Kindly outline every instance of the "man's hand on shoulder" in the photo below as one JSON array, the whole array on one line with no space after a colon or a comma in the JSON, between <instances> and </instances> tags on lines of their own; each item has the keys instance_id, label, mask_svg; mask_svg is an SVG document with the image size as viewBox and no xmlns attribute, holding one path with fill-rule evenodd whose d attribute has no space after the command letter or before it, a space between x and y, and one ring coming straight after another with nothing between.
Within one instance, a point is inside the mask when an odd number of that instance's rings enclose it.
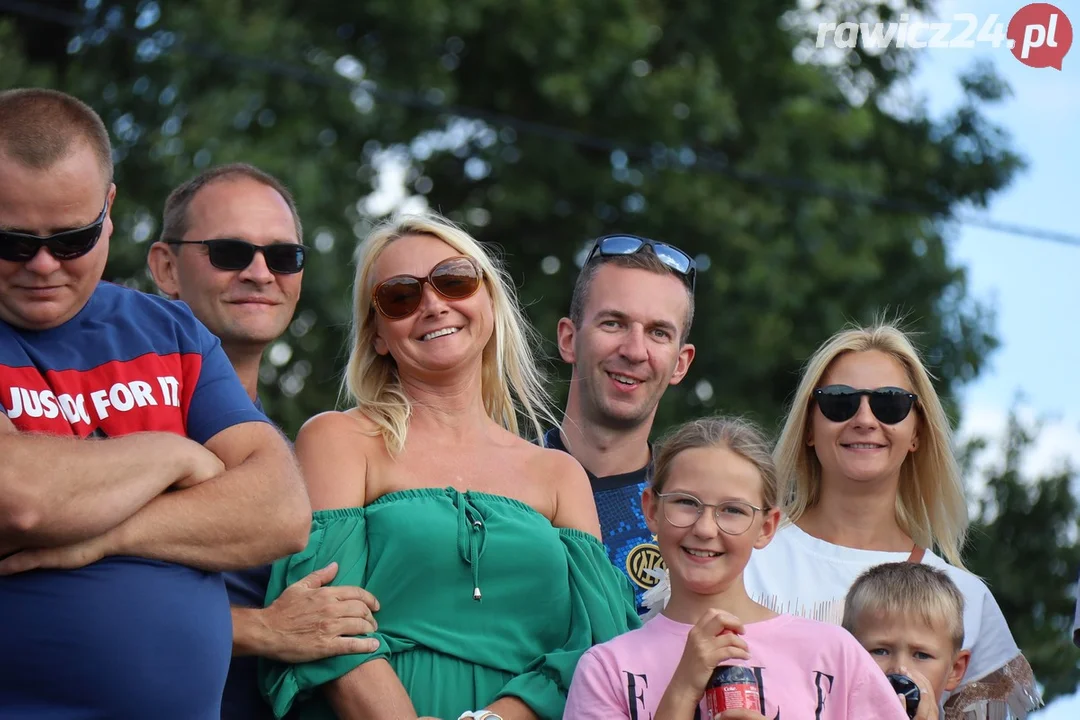
<instances>
[{"instance_id":1,"label":"man's hand on shoulder","mask_svg":"<svg viewBox=\"0 0 1080 720\"><path fill-rule=\"evenodd\" d=\"M366 590L353 586L328 586L337 574L338 564L333 563L312 573L290 586L270 605L263 609L233 608L238 654L258 655L287 663L303 663L341 655L371 653L379 648L379 639L355 637L375 632L378 628L373 613L379 609L378 601Z\"/></svg>"}]
</instances>

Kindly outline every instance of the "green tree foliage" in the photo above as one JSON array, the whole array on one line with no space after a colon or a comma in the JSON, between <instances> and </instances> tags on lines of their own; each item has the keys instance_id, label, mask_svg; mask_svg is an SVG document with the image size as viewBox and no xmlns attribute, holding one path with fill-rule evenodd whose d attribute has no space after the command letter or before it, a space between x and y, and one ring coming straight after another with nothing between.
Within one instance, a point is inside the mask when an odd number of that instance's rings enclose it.
<instances>
[{"instance_id":1,"label":"green tree foliage","mask_svg":"<svg viewBox=\"0 0 1080 720\"><path fill-rule=\"evenodd\" d=\"M462 222L480 239L500 248L534 323L551 340L588 239L607 232L632 232L672 241L700 258L695 362L686 381L664 399L658 426L718 408L776 423L796 382L800 365L819 343L844 324L899 313L915 331L955 417L955 390L977 375L995 344L991 312L968 295L965 272L949 255L949 216L961 207L982 207L1022 166L1009 140L983 113L1007 91L991 70L976 66L961 80L965 99L945 118L928 118L909 86L914 57L910 50L816 49L816 23L891 19L901 12L880 1L827 0L806 11L794 0L719 2L712 0L374 0L344 4L327 0L59 0L52 2L0 1L0 87L39 85L66 89L92 104L106 118L116 144L118 197L108 277L149 289L143 261L168 190L208 164L249 161L283 178L296 193L313 256L296 320L268 362L261 394L271 414L292 434L305 419L336 404L349 316L353 250L382 208L372 201L380 167L400 167L406 194ZM1056 668L1069 558L1056 556L1048 518L1076 516L1061 478L1025 489L1003 473L995 506L1004 508L971 546L972 565L991 582L1017 634L1053 693L1075 684L1076 676ZM555 396L565 395L566 368L556 360ZM922 10L924 0L911 0L904 10Z\"/></svg>"},{"instance_id":2,"label":"green tree foliage","mask_svg":"<svg viewBox=\"0 0 1080 720\"><path fill-rule=\"evenodd\" d=\"M1013 633L1024 650L1049 701L1058 696L1075 692L1080 683L1080 651L1070 640L1076 602L1077 576L1080 571L1080 516L1074 491L1080 478L1074 468L1066 464L1060 470L1034 478L1026 476L1023 467L1039 434L1040 424L1024 421L1012 412L1000 448L1000 456L988 467L976 473L974 458L983 456L988 443L982 438L967 446L964 460L969 480L980 475L978 485L984 487L973 520L970 541L965 555L969 569L987 582L1006 617Z\"/></svg>"},{"instance_id":3,"label":"green tree foliage","mask_svg":"<svg viewBox=\"0 0 1080 720\"><path fill-rule=\"evenodd\" d=\"M613 230L669 239L702 259L698 319L692 338L700 350L689 377L663 404L660 425L714 408L745 412L774 423L793 386L799 365L824 338L848 321L867 321L884 311L901 312L918 332L945 395L976 374L994 343L989 312L968 296L964 271L949 259L945 220L959 203L981 204L1012 177L1020 162L981 111L1002 90L985 68L965 79L966 101L944 120L932 121L915 104L890 112L912 59L901 51L822 54L811 47L812 20L789 0L742 3L569 0L499 3L482 0L375 0L346 7L326 0L198 0L169 4L145 0L12 3L20 11L0 24L0 85L49 84L71 91L94 105L106 118L117 145L117 234L108 276L148 287L142 263L168 189L208 164L245 159L285 178L298 196L309 242L319 249L308 273L297 321L265 375L264 402L289 431L336 400L348 316L351 253L372 219L363 198L372 192L379 161L393 157L405 168L406 188L502 250L533 320L549 339L566 307L581 251L588 238ZM834 19L889 13L884 4L848 2L828 11ZM885 204L855 199L869 194L889 198ZM561 399L565 382L552 385Z\"/></svg>"}]
</instances>

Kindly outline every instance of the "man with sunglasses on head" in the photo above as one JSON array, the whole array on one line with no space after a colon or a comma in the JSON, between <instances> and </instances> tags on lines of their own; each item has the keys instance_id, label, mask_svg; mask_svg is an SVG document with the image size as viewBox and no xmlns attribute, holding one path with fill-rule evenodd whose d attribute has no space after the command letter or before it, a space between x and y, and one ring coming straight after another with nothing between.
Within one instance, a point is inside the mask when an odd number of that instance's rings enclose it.
<instances>
[{"instance_id":1,"label":"man with sunglasses on head","mask_svg":"<svg viewBox=\"0 0 1080 720\"><path fill-rule=\"evenodd\" d=\"M208 169L173 190L165 203L161 240L151 247L147 262L157 286L166 297L186 303L198 319L217 337L253 402L262 410L257 394L260 363L265 349L286 331L296 309L307 254L295 201L286 187L276 178L248 164L234 163ZM221 720L272 719L272 710L259 694L257 672L259 656L292 664L368 650L363 641L353 637L373 631L373 597L361 588L327 585L337 575L335 564L312 573L263 608L271 570L268 564L224 574L233 618L233 657L222 703Z\"/></svg>"},{"instance_id":2,"label":"man with sunglasses on head","mask_svg":"<svg viewBox=\"0 0 1080 720\"><path fill-rule=\"evenodd\" d=\"M0 717L119 717L188 720L217 720L230 656L231 629L228 600L220 572L265 563L305 547L311 514L304 486L288 443L253 406L217 341L184 306L102 281L113 226L110 213L116 194L108 133L95 111L76 99L52 90L29 89L0 92L0 459Z\"/></svg>"},{"instance_id":3,"label":"man with sunglasses on head","mask_svg":"<svg viewBox=\"0 0 1080 720\"><path fill-rule=\"evenodd\" d=\"M651 466L650 434L657 408L667 387L682 382L694 357L695 347L687 342L694 311L694 291L697 270L693 258L672 245L629 235L612 235L594 242L575 284L569 315L558 322L559 355L574 367L562 426L547 431L545 445L569 452L584 466L590 479L601 523L602 538L613 563L631 578L640 607L643 593L658 582L653 572L661 565L659 550L641 511L641 498Z\"/></svg>"}]
</instances>

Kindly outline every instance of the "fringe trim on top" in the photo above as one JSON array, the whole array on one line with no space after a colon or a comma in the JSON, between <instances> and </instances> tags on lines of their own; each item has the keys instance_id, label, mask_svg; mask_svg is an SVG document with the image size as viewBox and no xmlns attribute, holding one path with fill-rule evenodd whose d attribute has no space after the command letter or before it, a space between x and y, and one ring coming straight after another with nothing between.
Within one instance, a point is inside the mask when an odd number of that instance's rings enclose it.
<instances>
[{"instance_id":1,"label":"fringe trim on top","mask_svg":"<svg viewBox=\"0 0 1080 720\"><path fill-rule=\"evenodd\" d=\"M999 669L977 681L961 686L945 705L944 720L1023 720L1031 712L1043 705L1032 670L1026 658L1021 653Z\"/></svg>"}]
</instances>

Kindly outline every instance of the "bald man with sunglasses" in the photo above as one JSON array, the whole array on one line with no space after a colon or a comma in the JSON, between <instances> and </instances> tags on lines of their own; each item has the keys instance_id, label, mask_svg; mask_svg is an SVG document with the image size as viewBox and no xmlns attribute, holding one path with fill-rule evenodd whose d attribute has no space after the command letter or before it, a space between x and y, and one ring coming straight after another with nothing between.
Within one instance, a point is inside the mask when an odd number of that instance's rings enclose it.
<instances>
[{"instance_id":1,"label":"bald man with sunglasses","mask_svg":"<svg viewBox=\"0 0 1080 720\"><path fill-rule=\"evenodd\" d=\"M151 247L147 262L157 286L167 297L186 303L198 319L217 337L252 400L262 410L257 394L260 365L265 349L285 332L295 313L307 257L302 224L292 195L280 180L249 164L233 163L208 169L173 190L165 204L161 240ZM332 656L371 651L378 641L354 637L374 631L375 598L359 587L327 585L336 577L337 566L321 568L295 584L264 609L271 566L263 565L224 574L233 619L233 655L222 703L221 720L271 720L272 710L259 694L257 673L259 656L289 663L319 660Z\"/></svg>"},{"instance_id":2,"label":"bald man with sunglasses","mask_svg":"<svg viewBox=\"0 0 1080 720\"><path fill-rule=\"evenodd\" d=\"M98 114L79 100L52 90L27 89L0 92L0 574L0 717L135 717L159 720L218 720L231 651L231 618L222 572L266 563L304 548L312 515L303 482L288 442L253 405L218 342L185 306L102 281L113 228L111 212L116 196L109 136Z\"/></svg>"}]
</instances>

